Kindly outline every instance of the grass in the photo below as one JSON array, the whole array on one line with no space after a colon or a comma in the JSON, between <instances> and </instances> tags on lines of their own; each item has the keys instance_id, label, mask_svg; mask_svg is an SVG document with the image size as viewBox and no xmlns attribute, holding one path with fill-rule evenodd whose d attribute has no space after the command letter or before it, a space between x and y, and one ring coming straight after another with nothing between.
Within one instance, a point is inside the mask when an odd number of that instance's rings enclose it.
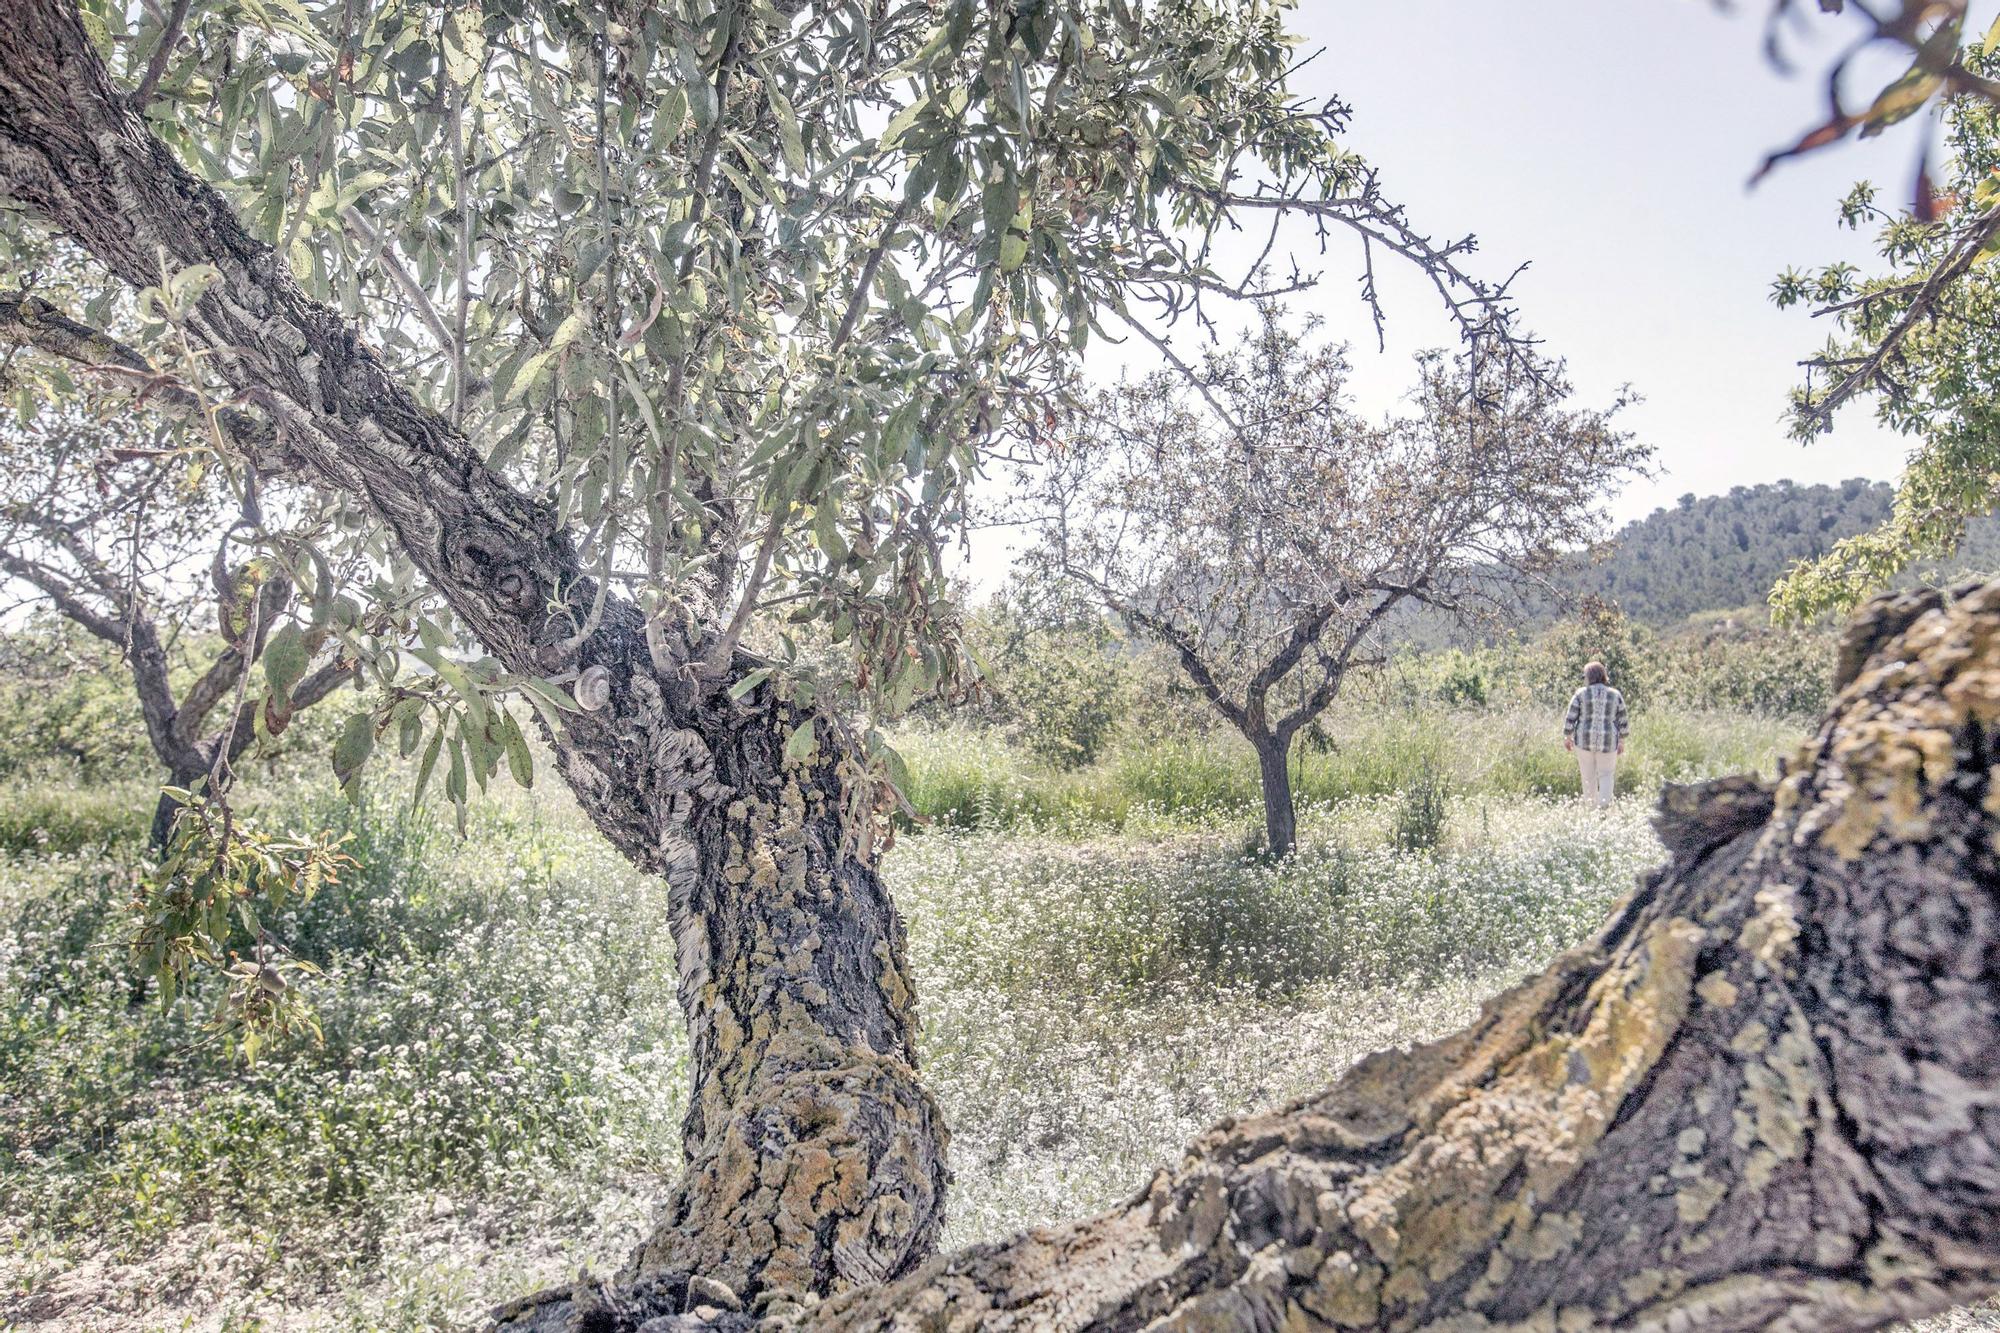
<instances>
[{"instance_id":1,"label":"grass","mask_svg":"<svg viewBox=\"0 0 2000 1333\"><path fill-rule=\"evenodd\" d=\"M5 799L0 801L0 853L62 853L90 846L133 847L145 839L158 791L157 780L135 779L107 781L83 779L72 772L61 771L28 779L11 779L4 785Z\"/></svg>"},{"instance_id":2,"label":"grass","mask_svg":"<svg viewBox=\"0 0 2000 1333\"><path fill-rule=\"evenodd\" d=\"M517 1213L508 1223L587 1235L594 1208L677 1168L687 1048L671 989L673 954L660 893L571 818L544 819L534 801L484 807L473 837L461 843L447 821L373 802L359 812L318 794L297 812L304 822L345 825L366 871L289 913L274 929L329 972L316 997L325 1037L244 1068L204 1028L213 994L205 989L169 1009L144 999L121 946L119 910L136 874L131 851L96 849L8 858L0 867L0 942L0 1133L15 1167L0 1182L18 1317L38 1318L37 1291L60 1304L63 1280L80 1264L139 1264L147 1286L172 1294L221 1257L231 1286L280 1292L337 1290L354 1268L391 1270L415 1212L426 1222L506 1201Z\"/></svg>"},{"instance_id":3,"label":"grass","mask_svg":"<svg viewBox=\"0 0 2000 1333\"><path fill-rule=\"evenodd\" d=\"M910 802L925 818L958 825L1088 830L1162 821L1194 827L1258 807L1261 798L1254 754L1234 733L1125 744L1091 767L1069 772L1052 768L987 733L938 729L907 734L896 741L913 771ZM1291 760L1295 798L1302 807L1335 805L1357 797L1395 796L1437 776L1449 791L1487 797L1552 797L1576 790L1577 770L1549 713L1523 710L1449 711L1353 707L1333 711L1325 721L1331 744L1319 749L1300 741ZM1800 737L1802 723L1760 715L1660 709L1638 713L1617 784L1621 795L1653 791L1664 781L1687 781L1729 772L1771 769L1777 755Z\"/></svg>"},{"instance_id":4,"label":"grass","mask_svg":"<svg viewBox=\"0 0 2000 1333\"><path fill-rule=\"evenodd\" d=\"M293 912L277 929L329 972L317 991L325 1043L291 1043L246 1069L202 1030L206 993L170 1010L135 1000L119 924L140 849L114 799L16 839L0 858L0 1015L0 1327L409 1330L459 1327L492 1302L617 1261L641 1232L676 1167L686 1070L662 891L613 855L560 793L508 794L481 806L464 842L437 816L403 812L389 783L354 812L310 780L261 787L265 817L347 828L366 871ZM1339 751L1303 761L1316 776L1295 860L1275 866L1243 853L1256 817L1234 752L1191 744L1130 751L1055 783L1011 752L950 733L908 745L926 800L962 792L983 763L1010 802L933 805L960 815L900 841L884 868L909 924L927 1076L954 1127L950 1247L1109 1205L1215 1120L1307 1092L1370 1050L1437 1037L1469 1020L1481 999L1589 932L1657 852L1643 798L1627 797L1600 819L1526 785L1533 764L1506 760L1507 739L1439 716L1402 733L1391 719L1360 723ZM1635 761L1693 772L1770 757L1776 726L1664 718L1635 741ZM1426 761L1449 778L1425 839L1398 836L1408 816L1394 776ZM50 785L3 795L13 808L58 811L71 794Z\"/></svg>"}]
</instances>

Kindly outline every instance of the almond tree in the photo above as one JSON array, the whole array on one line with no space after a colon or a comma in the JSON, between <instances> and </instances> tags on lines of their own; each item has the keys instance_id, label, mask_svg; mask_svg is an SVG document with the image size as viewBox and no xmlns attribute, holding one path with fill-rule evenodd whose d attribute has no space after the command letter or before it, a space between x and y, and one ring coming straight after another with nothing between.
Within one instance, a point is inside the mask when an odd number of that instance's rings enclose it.
<instances>
[{"instance_id":1,"label":"almond tree","mask_svg":"<svg viewBox=\"0 0 2000 1333\"><path fill-rule=\"evenodd\" d=\"M286 621L296 588L278 562L257 556L243 532L263 528L262 502L253 488L231 497L226 469L190 478L183 461L190 449L174 418L197 414L184 390L161 385L152 411L137 413L122 399L73 384L59 367L48 367L53 406L0 424L0 573L25 586L63 618L118 652L128 670L148 742L171 788L226 794L239 761L258 738L284 732L294 714L324 701L356 677L353 660L317 651L328 635L308 637ZM143 365L119 365L111 347L37 297L0 299L0 328L35 323L45 344L74 338L78 358L150 378ZM163 792L149 831L154 850L164 850L179 803ZM215 640L222 646L198 661L192 678L177 690L172 668ZM16 382L28 379L17 362Z\"/></svg>"},{"instance_id":2,"label":"almond tree","mask_svg":"<svg viewBox=\"0 0 2000 1333\"><path fill-rule=\"evenodd\" d=\"M1266 304L1255 334L1240 348L1216 350L1198 367L1168 368L1087 397L1069 419L1034 434L1042 467L1030 476L1029 512L1041 535L1032 559L1095 593L1131 630L1165 645L1201 694L1251 744L1258 757L1269 852L1290 852L1296 832L1288 759L1294 737L1327 709L1398 609L1425 606L1456 614L1492 600L1509 583L1538 574L1589 536L1605 501L1649 453L1609 425L1610 413L1572 409L1558 368L1476 357L1422 357L1409 410L1378 424L1361 418L1348 400L1346 352L1289 330L1278 307Z\"/></svg>"},{"instance_id":3,"label":"almond tree","mask_svg":"<svg viewBox=\"0 0 2000 1333\"><path fill-rule=\"evenodd\" d=\"M1801 620L1848 608L1920 562L1954 552L1969 521L2000 508L1992 409L2000 352L1991 336L1997 289L1990 264L2000 242L2000 28L1967 43L1965 1L1904 2L1892 7L1854 7L1860 37L1828 77L1830 118L1766 161L1764 171L1793 156L1825 149L1851 132L1875 135L1936 105L1944 152L1935 152L1925 115L1910 188L1887 194L1864 180L1841 202L1839 217L1848 227L1873 229L1880 260L1872 274L1846 262L1782 273L1771 288L1778 306L1809 305L1829 332L1819 352L1803 360L1806 378L1791 395L1790 433L1803 443L1831 430L1842 408L1870 403L1878 420L1911 443L1890 517L1873 530L1842 540L1826 555L1798 562L1770 593L1779 614ZM1883 46L1911 60L1902 77L1851 107L1843 77L1855 51ZM1798 0L1776 0L1773 39L1790 26Z\"/></svg>"}]
</instances>

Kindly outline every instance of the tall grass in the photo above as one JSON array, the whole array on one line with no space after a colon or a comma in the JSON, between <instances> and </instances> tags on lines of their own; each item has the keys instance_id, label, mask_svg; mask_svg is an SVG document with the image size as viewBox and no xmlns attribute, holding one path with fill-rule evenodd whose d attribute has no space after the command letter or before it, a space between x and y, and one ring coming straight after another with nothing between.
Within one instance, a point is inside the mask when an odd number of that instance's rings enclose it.
<instances>
[{"instance_id":1,"label":"tall grass","mask_svg":"<svg viewBox=\"0 0 2000 1333\"><path fill-rule=\"evenodd\" d=\"M121 909L141 864L133 843L0 858L0 1143L15 1166L0 1182L0 1319L42 1320L114 1299L129 1303L106 1327L173 1326L163 1292L192 1291L202 1324L305 1305L284 1327L456 1327L484 1304L572 1274L579 1258L614 1263L677 1168L686 1072L663 890L619 861L566 801L541 794L480 805L469 840L431 813L408 814L388 790L356 811L308 783L281 790L264 816L344 829L365 869L273 925L329 974L315 989L325 1042L292 1042L245 1068L202 1029L212 996L202 989L167 1010L141 992L123 949ZM928 1077L958 1128L952 1244L1103 1204L1211 1119L1309 1086L1380 1041L1414 1039L1461 1020L1480 994L1591 928L1654 850L1636 806L1574 838L1572 803L1460 804L1438 849L1409 855L1391 846L1394 801L1366 798L1309 813L1298 859L1278 867L1242 857L1229 825L1141 827L1084 838L1006 829L905 837L885 868L910 927Z\"/></svg>"},{"instance_id":2,"label":"tall grass","mask_svg":"<svg viewBox=\"0 0 2000 1333\"><path fill-rule=\"evenodd\" d=\"M674 961L662 894L571 818L543 819L531 802L481 808L472 838L461 841L446 821L378 799L356 812L322 791L293 813L302 822L344 828L365 870L269 923L277 935L328 973L314 990L324 1041L295 1041L251 1067L236 1061L204 1026L216 997L206 985L164 1009L131 970L120 911L140 870L134 848L0 859L0 1139L16 1169L0 1175L0 1203L18 1251L28 1236L51 1248L53 1267L81 1240L121 1255L168 1253L171 1265L211 1261L218 1246L238 1256L237 1283L313 1290L394 1243L408 1208L437 1194L512 1201L522 1219L569 1230L636 1172L649 1181L676 1168L687 1044L670 986Z\"/></svg>"},{"instance_id":3,"label":"tall grass","mask_svg":"<svg viewBox=\"0 0 2000 1333\"><path fill-rule=\"evenodd\" d=\"M1064 772L1042 765L992 731L942 728L913 731L897 739L913 773L910 802L926 819L959 826L1000 827L1019 825L1080 832L1096 827L1123 828L1136 818L1193 824L1255 811L1262 802L1255 758L1247 744L1229 732L1123 745L1092 767ZM1546 713L1520 710L1350 709L1328 715L1324 747L1296 744L1291 760L1295 800L1306 807L1401 793L1436 777L1457 794L1494 797L1548 797L1574 793L1579 785L1575 758L1563 749L1557 720ZM1765 770L1803 733L1803 723L1757 715L1650 709L1638 715L1616 785L1621 795L1654 791L1663 781L1687 781L1728 772Z\"/></svg>"},{"instance_id":4,"label":"tall grass","mask_svg":"<svg viewBox=\"0 0 2000 1333\"><path fill-rule=\"evenodd\" d=\"M85 779L73 771L46 772L7 782L0 804L0 853L64 853L91 847L130 847L145 839L161 779L153 777L149 776L110 781Z\"/></svg>"}]
</instances>

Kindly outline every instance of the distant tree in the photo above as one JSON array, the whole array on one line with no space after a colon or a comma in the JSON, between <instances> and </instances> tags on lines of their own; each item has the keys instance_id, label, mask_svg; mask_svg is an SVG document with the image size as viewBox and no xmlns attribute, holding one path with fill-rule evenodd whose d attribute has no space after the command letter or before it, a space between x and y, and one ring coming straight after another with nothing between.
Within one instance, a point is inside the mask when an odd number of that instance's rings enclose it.
<instances>
[{"instance_id":1,"label":"distant tree","mask_svg":"<svg viewBox=\"0 0 2000 1333\"><path fill-rule=\"evenodd\" d=\"M236 763L259 736L284 732L294 713L319 703L355 678L355 664L288 620L296 585L277 558L255 549L268 535L255 482L232 495L228 471L202 469L173 417L185 389L160 387L153 412L77 388L77 393L31 415L0 419L0 582L15 580L56 613L114 650L128 671L149 745L170 787L223 795L234 782ZM154 848L164 848L179 802L162 793L150 829ZM30 316L53 328L62 317L28 300ZM22 299L0 300L0 318L19 317ZM191 670L191 678L176 688L175 667Z\"/></svg>"},{"instance_id":2,"label":"distant tree","mask_svg":"<svg viewBox=\"0 0 2000 1333\"><path fill-rule=\"evenodd\" d=\"M1460 613L1491 600L1506 579L1544 574L1558 555L1590 536L1602 502L1649 454L1610 424L1610 413L1572 409L1559 372L1431 354L1419 359L1417 384L1406 412L1380 423L1363 420L1348 403L1346 353L1287 327L1281 310L1269 304L1244 347L1213 352L1199 367L1158 372L1088 397L1047 439L1028 503L1040 537L1032 562L1093 590L1133 631L1164 644L1208 701L1258 753L1268 849L1282 855L1295 843L1295 813L1287 761L1293 738L1332 703L1352 669L1369 659L1385 619L1406 603Z\"/></svg>"}]
</instances>

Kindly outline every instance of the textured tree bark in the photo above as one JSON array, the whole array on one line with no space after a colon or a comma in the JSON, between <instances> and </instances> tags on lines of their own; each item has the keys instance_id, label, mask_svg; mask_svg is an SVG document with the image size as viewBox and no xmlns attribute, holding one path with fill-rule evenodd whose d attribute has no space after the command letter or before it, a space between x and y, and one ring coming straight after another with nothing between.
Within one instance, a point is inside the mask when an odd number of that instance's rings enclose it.
<instances>
[{"instance_id":1,"label":"textured tree bark","mask_svg":"<svg viewBox=\"0 0 2000 1333\"><path fill-rule=\"evenodd\" d=\"M625 855L668 881L695 1067L685 1177L662 1228L633 1259L635 1276L659 1269L710 1276L737 1288L822 1292L904 1273L930 1250L941 1224L945 1175L942 1121L913 1069L913 1005L896 917L867 845L867 782L841 729L822 716L819 752L803 764L782 761L782 743L801 719L767 684L739 702L653 669L637 609L612 597L594 634L569 646L595 592L548 508L512 489L447 422L421 406L333 311L307 298L273 250L246 233L224 199L175 160L116 92L68 2L18 0L0 27L0 190L135 286L199 263L219 271L189 323L217 369L271 422L303 479L363 499L493 656L513 670L543 675L600 666L610 673L611 701L552 738L562 772L590 817ZM693 661L713 627L693 627L678 649Z\"/></svg>"}]
</instances>

